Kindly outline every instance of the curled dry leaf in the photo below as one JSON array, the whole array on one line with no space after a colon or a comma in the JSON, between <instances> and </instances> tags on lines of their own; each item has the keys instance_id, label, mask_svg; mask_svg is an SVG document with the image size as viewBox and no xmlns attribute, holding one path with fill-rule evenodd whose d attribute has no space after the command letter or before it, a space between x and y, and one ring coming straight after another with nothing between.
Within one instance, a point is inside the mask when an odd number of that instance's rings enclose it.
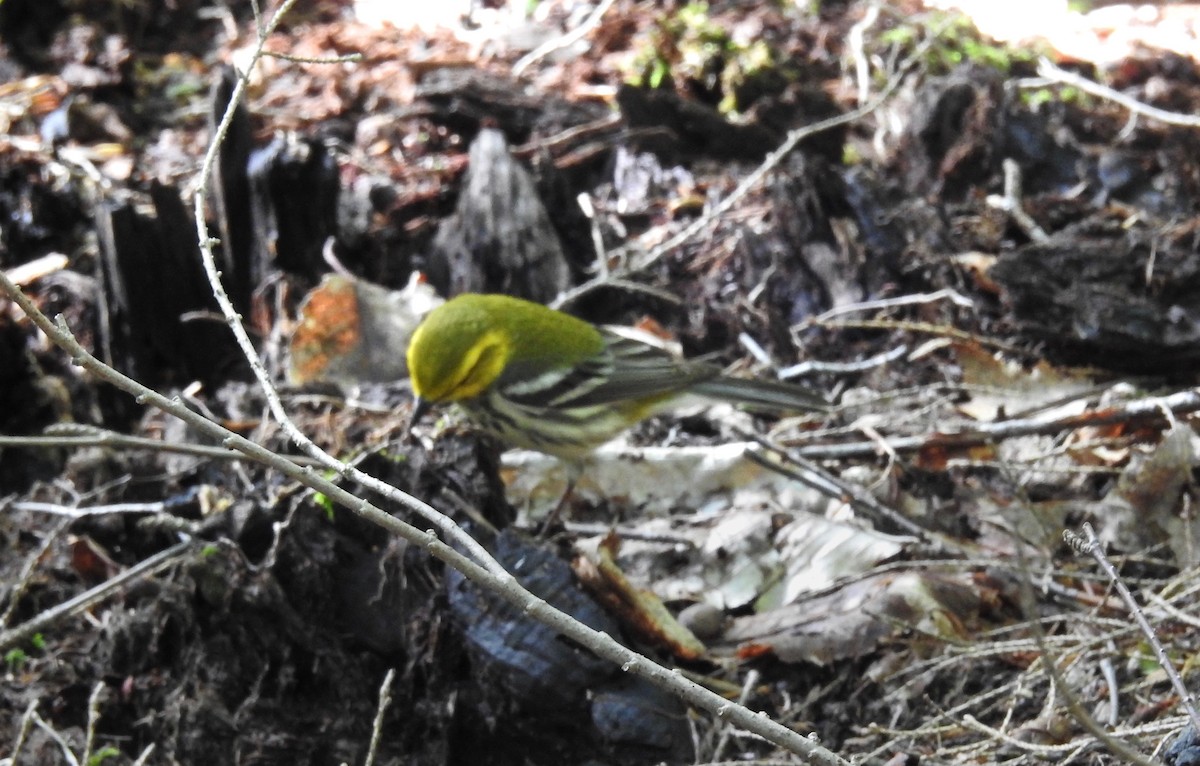
<instances>
[{"instance_id":1,"label":"curled dry leaf","mask_svg":"<svg viewBox=\"0 0 1200 766\"><path fill-rule=\"evenodd\" d=\"M615 560L620 548L620 538L615 532L604 537L594 549L583 551L573 561L572 568L594 597L606 605L610 613L644 640L667 649L680 659L693 660L700 658L706 651L704 644L671 614L658 596L648 589L638 587L631 583Z\"/></svg>"}]
</instances>

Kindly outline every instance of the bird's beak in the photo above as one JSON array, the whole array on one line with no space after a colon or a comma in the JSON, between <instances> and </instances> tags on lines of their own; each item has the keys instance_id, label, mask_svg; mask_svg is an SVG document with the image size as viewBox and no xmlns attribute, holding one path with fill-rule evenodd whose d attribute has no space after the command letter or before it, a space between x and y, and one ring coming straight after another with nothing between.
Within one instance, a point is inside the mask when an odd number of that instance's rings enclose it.
<instances>
[{"instance_id":1,"label":"bird's beak","mask_svg":"<svg viewBox=\"0 0 1200 766\"><path fill-rule=\"evenodd\" d=\"M418 423L422 416L428 412L431 406L429 401L418 396L415 397L410 415L409 428L409 432Z\"/></svg>"}]
</instances>

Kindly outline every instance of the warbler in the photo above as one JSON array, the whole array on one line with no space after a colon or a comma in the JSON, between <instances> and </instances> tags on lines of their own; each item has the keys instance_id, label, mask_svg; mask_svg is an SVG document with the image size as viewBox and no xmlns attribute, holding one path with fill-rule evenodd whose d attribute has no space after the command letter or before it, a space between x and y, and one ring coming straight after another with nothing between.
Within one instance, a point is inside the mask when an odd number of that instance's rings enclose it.
<instances>
[{"instance_id":1,"label":"warbler","mask_svg":"<svg viewBox=\"0 0 1200 766\"><path fill-rule=\"evenodd\" d=\"M629 427L690 395L771 410L824 411L829 406L822 398L798 386L785 383L725 376L716 365L679 359L666 350L618 334L542 305L501 294L461 294L431 311L415 330L406 354L415 399L413 423L433 404L457 403L474 423L512 445L540 451L574 462Z\"/></svg>"}]
</instances>

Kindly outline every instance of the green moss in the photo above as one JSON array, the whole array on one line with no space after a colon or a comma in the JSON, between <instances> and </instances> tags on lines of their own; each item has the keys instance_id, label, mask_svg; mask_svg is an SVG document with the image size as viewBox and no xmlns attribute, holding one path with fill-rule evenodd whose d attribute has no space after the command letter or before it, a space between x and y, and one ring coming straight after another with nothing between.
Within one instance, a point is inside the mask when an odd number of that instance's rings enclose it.
<instances>
[{"instance_id":1,"label":"green moss","mask_svg":"<svg viewBox=\"0 0 1200 766\"><path fill-rule=\"evenodd\" d=\"M10 671L15 671L20 670L29 659L28 654L23 650L19 648L14 648L5 653L4 657L6 665Z\"/></svg>"},{"instance_id":2,"label":"green moss","mask_svg":"<svg viewBox=\"0 0 1200 766\"><path fill-rule=\"evenodd\" d=\"M1041 45L1026 45L1016 48L985 38L963 14L934 12L917 18L910 19L876 36L877 44L890 49L893 55L887 58L897 58L896 53L905 56L915 51L932 35L937 36L922 55L922 69L932 75L945 74L966 63L994 69L1006 75L1016 75L1035 71L1038 57L1045 52Z\"/></svg>"},{"instance_id":3,"label":"green moss","mask_svg":"<svg viewBox=\"0 0 1200 766\"><path fill-rule=\"evenodd\" d=\"M110 746L106 746L98 750L89 757L87 762L88 766L98 766L108 759L120 755L120 751L114 747Z\"/></svg>"},{"instance_id":4,"label":"green moss","mask_svg":"<svg viewBox=\"0 0 1200 766\"><path fill-rule=\"evenodd\" d=\"M722 114L735 115L747 110L759 93L777 91L795 76L780 65L781 57L766 41L758 40L745 44L734 41L729 31L711 18L707 2L693 2L660 19L645 44L636 55L626 74L626 81L635 85L652 88L677 88L710 101Z\"/></svg>"}]
</instances>

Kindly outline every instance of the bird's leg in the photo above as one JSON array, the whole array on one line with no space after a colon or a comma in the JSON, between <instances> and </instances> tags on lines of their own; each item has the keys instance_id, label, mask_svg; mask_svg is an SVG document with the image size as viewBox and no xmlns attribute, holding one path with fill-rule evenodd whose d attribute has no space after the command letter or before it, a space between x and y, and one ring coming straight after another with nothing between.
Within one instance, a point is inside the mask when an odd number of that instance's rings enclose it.
<instances>
[{"instance_id":1,"label":"bird's leg","mask_svg":"<svg viewBox=\"0 0 1200 766\"><path fill-rule=\"evenodd\" d=\"M557 524L564 508L568 506L572 498L582 472L582 466L574 462L565 463L566 476L566 486L563 493L554 507L547 515L538 529L536 537L541 538L547 537L552 528Z\"/></svg>"}]
</instances>

